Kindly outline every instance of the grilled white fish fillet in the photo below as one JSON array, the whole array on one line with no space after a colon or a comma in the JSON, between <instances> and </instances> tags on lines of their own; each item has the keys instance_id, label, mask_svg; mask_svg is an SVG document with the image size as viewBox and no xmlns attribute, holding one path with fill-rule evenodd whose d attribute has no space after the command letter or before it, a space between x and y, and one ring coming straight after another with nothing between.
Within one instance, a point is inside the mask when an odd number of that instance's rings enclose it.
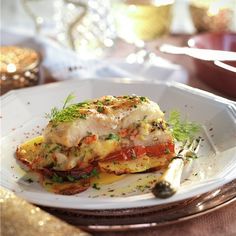
<instances>
[{"instance_id":1,"label":"grilled white fish fillet","mask_svg":"<svg viewBox=\"0 0 236 236\"><path fill-rule=\"evenodd\" d=\"M133 124L137 124L144 120L146 124L152 121L163 120L164 115L157 104L144 97L132 96L113 97L115 96L105 96L100 99L93 100L87 103L81 103L75 108L77 117L71 121L62 123L63 117L55 125L55 122L51 121L46 128L44 134L45 141L49 143L55 143L63 145L67 147L72 147L78 145L84 137L91 133L99 137L111 133L118 133L120 130L128 128ZM139 136L133 140L135 145L143 144L147 145L153 143L155 138L158 138L158 141L163 142L171 138L168 132L164 132L160 129L151 135L145 135L145 131ZM64 113L66 113L65 109Z\"/></svg>"}]
</instances>

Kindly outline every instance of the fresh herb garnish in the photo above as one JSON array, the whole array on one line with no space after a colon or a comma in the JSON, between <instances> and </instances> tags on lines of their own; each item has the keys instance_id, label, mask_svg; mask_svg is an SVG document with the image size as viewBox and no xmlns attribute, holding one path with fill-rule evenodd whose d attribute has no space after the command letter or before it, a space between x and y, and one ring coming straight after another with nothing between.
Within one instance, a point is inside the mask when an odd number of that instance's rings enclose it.
<instances>
[{"instance_id":1,"label":"fresh herb garnish","mask_svg":"<svg viewBox=\"0 0 236 236\"><path fill-rule=\"evenodd\" d=\"M52 108L50 113L47 113L45 117L51 119L49 120L55 124L59 122L69 122L74 120L78 118L82 119L86 119L86 114L80 112L80 108L82 107L86 107L90 104L87 102L83 102L75 104L71 104L72 100L74 100L75 96L73 94L69 94L67 98L66 98L62 107L62 109L57 109L59 108L55 107Z\"/></svg>"},{"instance_id":2,"label":"fresh herb garnish","mask_svg":"<svg viewBox=\"0 0 236 236\"><path fill-rule=\"evenodd\" d=\"M70 182L74 182L75 180L75 179L72 175L68 175L66 176L67 178Z\"/></svg>"},{"instance_id":3,"label":"fresh herb garnish","mask_svg":"<svg viewBox=\"0 0 236 236\"><path fill-rule=\"evenodd\" d=\"M110 133L106 138L106 140L114 140L119 141L120 139L120 137L116 134Z\"/></svg>"},{"instance_id":4,"label":"fresh herb garnish","mask_svg":"<svg viewBox=\"0 0 236 236\"><path fill-rule=\"evenodd\" d=\"M63 178L60 176L59 176L55 173L54 173L51 179L53 182L62 183L63 182Z\"/></svg>"},{"instance_id":5,"label":"fresh herb garnish","mask_svg":"<svg viewBox=\"0 0 236 236\"><path fill-rule=\"evenodd\" d=\"M87 179L92 177L96 177L99 178L99 173L97 169L93 169L90 173L86 174L84 174L80 177L83 179Z\"/></svg>"},{"instance_id":6,"label":"fresh herb garnish","mask_svg":"<svg viewBox=\"0 0 236 236\"><path fill-rule=\"evenodd\" d=\"M97 189L95 190L100 190L101 189L98 185L97 183L93 183L92 188Z\"/></svg>"},{"instance_id":7,"label":"fresh herb garnish","mask_svg":"<svg viewBox=\"0 0 236 236\"><path fill-rule=\"evenodd\" d=\"M166 154L170 154L171 152L169 148L166 148L164 152Z\"/></svg>"},{"instance_id":8,"label":"fresh herb garnish","mask_svg":"<svg viewBox=\"0 0 236 236\"><path fill-rule=\"evenodd\" d=\"M99 173L97 169L93 169L90 174L90 177L95 177L99 178Z\"/></svg>"},{"instance_id":9,"label":"fresh herb garnish","mask_svg":"<svg viewBox=\"0 0 236 236\"><path fill-rule=\"evenodd\" d=\"M46 149L47 153L52 153L56 151L56 150L60 151L62 147L60 145L56 144L50 144L52 145L46 144L48 145L44 145L45 149Z\"/></svg>"},{"instance_id":10,"label":"fresh herb garnish","mask_svg":"<svg viewBox=\"0 0 236 236\"><path fill-rule=\"evenodd\" d=\"M180 115L181 114L177 111L172 111L169 116L168 124L170 125L171 130L174 137L177 141L186 141L189 139L193 139L195 135L199 132L200 128L200 125L186 120L181 120Z\"/></svg>"},{"instance_id":11,"label":"fresh herb garnish","mask_svg":"<svg viewBox=\"0 0 236 236\"><path fill-rule=\"evenodd\" d=\"M76 98L74 94L72 93L68 95L64 102L64 104L62 108L63 109L64 109Z\"/></svg>"},{"instance_id":12,"label":"fresh herb garnish","mask_svg":"<svg viewBox=\"0 0 236 236\"><path fill-rule=\"evenodd\" d=\"M101 113L104 111L104 107L102 106L98 106L97 110L100 114Z\"/></svg>"},{"instance_id":13,"label":"fresh herb garnish","mask_svg":"<svg viewBox=\"0 0 236 236\"><path fill-rule=\"evenodd\" d=\"M147 101L147 97L142 96L141 98L140 96L140 100L143 102L146 102Z\"/></svg>"}]
</instances>

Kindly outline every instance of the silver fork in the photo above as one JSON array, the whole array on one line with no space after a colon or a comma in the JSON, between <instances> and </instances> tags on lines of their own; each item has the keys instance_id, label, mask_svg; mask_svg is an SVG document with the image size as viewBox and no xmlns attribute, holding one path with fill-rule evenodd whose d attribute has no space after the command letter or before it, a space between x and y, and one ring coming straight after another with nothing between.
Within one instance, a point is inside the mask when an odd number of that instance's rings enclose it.
<instances>
[{"instance_id":1,"label":"silver fork","mask_svg":"<svg viewBox=\"0 0 236 236\"><path fill-rule=\"evenodd\" d=\"M184 163L187 158L192 158L197 155L196 154L199 148L200 144L200 138L196 139L195 139L191 142L188 140L185 144L183 148L179 150L178 154L172 159L168 166L166 170L155 185L152 190L152 192L156 197L161 198L166 198L170 197L176 193L180 186L181 177L184 167Z\"/></svg>"}]
</instances>

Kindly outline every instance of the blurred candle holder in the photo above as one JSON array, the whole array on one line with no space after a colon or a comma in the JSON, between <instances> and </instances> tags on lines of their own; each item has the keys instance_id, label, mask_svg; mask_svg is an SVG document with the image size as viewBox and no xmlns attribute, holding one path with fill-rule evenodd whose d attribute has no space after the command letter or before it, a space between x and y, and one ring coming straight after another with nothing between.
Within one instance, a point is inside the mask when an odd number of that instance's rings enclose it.
<instances>
[{"instance_id":1,"label":"blurred candle holder","mask_svg":"<svg viewBox=\"0 0 236 236\"><path fill-rule=\"evenodd\" d=\"M40 55L34 50L29 48L25 48L13 46L0 46L0 79L1 95L12 89L17 89L37 85L40 79Z\"/></svg>"},{"instance_id":2,"label":"blurred candle holder","mask_svg":"<svg viewBox=\"0 0 236 236\"><path fill-rule=\"evenodd\" d=\"M236 0L190 0L189 8L192 17L193 23L195 27L198 32L202 32L206 31L217 32L232 31L234 22L233 23L234 17L236 4Z\"/></svg>"}]
</instances>

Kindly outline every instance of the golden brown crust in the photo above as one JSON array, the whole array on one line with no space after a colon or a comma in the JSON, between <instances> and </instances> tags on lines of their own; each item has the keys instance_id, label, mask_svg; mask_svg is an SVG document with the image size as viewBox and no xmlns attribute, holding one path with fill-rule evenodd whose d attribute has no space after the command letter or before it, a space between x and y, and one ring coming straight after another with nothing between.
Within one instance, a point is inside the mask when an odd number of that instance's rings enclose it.
<instances>
[{"instance_id":1,"label":"golden brown crust","mask_svg":"<svg viewBox=\"0 0 236 236\"><path fill-rule=\"evenodd\" d=\"M42 185L46 187L47 190L56 194L67 195L73 195L84 191L88 189L90 185L90 181L88 180L81 180L74 183L67 182L59 183L54 183L49 180L45 179L44 181L43 179Z\"/></svg>"}]
</instances>

